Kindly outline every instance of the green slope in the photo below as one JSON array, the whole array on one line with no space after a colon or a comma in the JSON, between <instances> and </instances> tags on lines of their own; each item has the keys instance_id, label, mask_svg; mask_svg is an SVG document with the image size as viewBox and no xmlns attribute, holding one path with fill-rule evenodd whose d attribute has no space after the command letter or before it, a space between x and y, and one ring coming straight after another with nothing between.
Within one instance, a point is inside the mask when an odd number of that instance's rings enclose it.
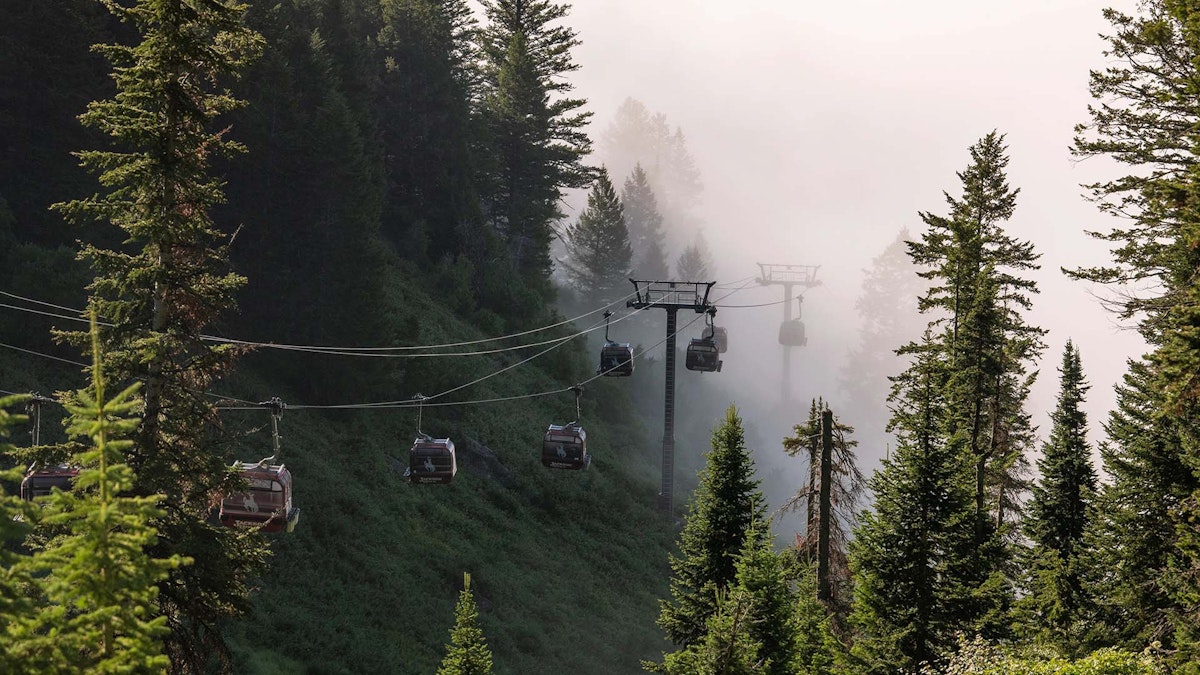
<instances>
[{"instance_id":1,"label":"green slope","mask_svg":"<svg viewBox=\"0 0 1200 675\"><path fill-rule=\"evenodd\" d=\"M423 431L456 440L460 472L451 486L412 486L401 475L417 419L413 410L286 412L282 423L284 460L296 475L295 500L304 515L295 535L277 537L271 575L261 581L254 614L230 629L239 672L433 673L443 652L463 571L470 572L498 673L639 673L638 659L658 657L665 645L654 621L667 584L667 553L674 532L654 508L658 474L653 461L659 449L633 411L624 381L605 378L586 387L583 415L594 463L587 472L552 471L540 465L540 438L547 424L567 422L575 416L570 395L424 410ZM475 338L480 334L413 288L398 285L396 321L419 315L423 341ZM466 400L553 390L571 383L549 377L534 361L459 393ZM473 357L465 368L459 359L428 359L408 372L429 370L431 394L516 361ZM553 360L583 379L591 360L578 347ZM259 434L260 447L241 450L251 460L268 453L269 437ZM242 385L264 396L283 393L248 379ZM256 412L244 413L245 419L231 424L262 424Z\"/></svg>"}]
</instances>

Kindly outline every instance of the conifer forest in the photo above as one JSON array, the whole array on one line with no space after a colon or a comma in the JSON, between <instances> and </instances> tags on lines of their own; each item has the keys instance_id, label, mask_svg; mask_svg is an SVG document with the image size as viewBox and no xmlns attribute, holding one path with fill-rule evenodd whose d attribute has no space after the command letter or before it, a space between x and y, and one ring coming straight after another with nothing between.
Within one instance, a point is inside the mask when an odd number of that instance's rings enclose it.
<instances>
[{"instance_id":1,"label":"conifer forest","mask_svg":"<svg viewBox=\"0 0 1200 675\"><path fill-rule=\"evenodd\" d=\"M0 0L0 673L667 675L1200 675L1200 2L1129 0L1110 9L1064 0L999 3L757 3L522 0Z\"/></svg>"}]
</instances>

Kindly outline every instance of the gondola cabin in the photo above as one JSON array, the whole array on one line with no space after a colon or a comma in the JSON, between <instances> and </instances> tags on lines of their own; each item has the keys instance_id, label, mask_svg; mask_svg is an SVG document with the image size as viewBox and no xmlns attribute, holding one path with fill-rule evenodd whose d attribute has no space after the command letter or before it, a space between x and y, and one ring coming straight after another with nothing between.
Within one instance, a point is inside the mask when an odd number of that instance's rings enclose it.
<instances>
[{"instance_id":1,"label":"gondola cabin","mask_svg":"<svg viewBox=\"0 0 1200 675\"><path fill-rule=\"evenodd\" d=\"M630 343L618 343L609 341L605 344L601 352L600 363L597 373L606 376L615 377L632 375L634 369L633 348Z\"/></svg>"},{"instance_id":2,"label":"gondola cabin","mask_svg":"<svg viewBox=\"0 0 1200 675\"><path fill-rule=\"evenodd\" d=\"M423 484L447 484L452 482L457 470L454 444L449 438L435 439L426 437L417 439L410 450L408 475L412 483Z\"/></svg>"},{"instance_id":3,"label":"gondola cabin","mask_svg":"<svg viewBox=\"0 0 1200 675\"><path fill-rule=\"evenodd\" d=\"M702 333L702 338L713 340L717 347L719 353L723 353L727 352L728 346L728 337L726 328L719 326L706 326Z\"/></svg>"},{"instance_id":4,"label":"gondola cabin","mask_svg":"<svg viewBox=\"0 0 1200 675\"><path fill-rule=\"evenodd\" d=\"M55 487L64 491L69 491L79 472L79 467L64 464L44 469L36 469L35 465L30 467L20 486L20 497L28 502L36 498L50 495Z\"/></svg>"},{"instance_id":5,"label":"gondola cabin","mask_svg":"<svg viewBox=\"0 0 1200 675\"><path fill-rule=\"evenodd\" d=\"M786 321L781 324L779 332L779 343L786 346L803 346L807 343L804 326L801 320L795 319L796 320Z\"/></svg>"},{"instance_id":6,"label":"gondola cabin","mask_svg":"<svg viewBox=\"0 0 1200 675\"><path fill-rule=\"evenodd\" d=\"M723 363L719 358L719 351L714 341L710 339L700 338L693 338L687 347L685 364L687 369L702 372L720 372Z\"/></svg>"},{"instance_id":7,"label":"gondola cabin","mask_svg":"<svg viewBox=\"0 0 1200 675\"><path fill-rule=\"evenodd\" d=\"M591 459L586 450L586 431L580 426L573 423L564 426L550 425L544 436L542 451L542 463L547 467L551 468L579 470L588 468Z\"/></svg>"},{"instance_id":8,"label":"gondola cabin","mask_svg":"<svg viewBox=\"0 0 1200 675\"><path fill-rule=\"evenodd\" d=\"M299 520L300 510L294 507L292 501L292 476L285 466L260 463L238 462L235 467L248 490L227 495L222 498L219 513L219 522L228 527L257 528L264 532L271 533L283 531L292 532Z\"/></svg>"}]
</instances>

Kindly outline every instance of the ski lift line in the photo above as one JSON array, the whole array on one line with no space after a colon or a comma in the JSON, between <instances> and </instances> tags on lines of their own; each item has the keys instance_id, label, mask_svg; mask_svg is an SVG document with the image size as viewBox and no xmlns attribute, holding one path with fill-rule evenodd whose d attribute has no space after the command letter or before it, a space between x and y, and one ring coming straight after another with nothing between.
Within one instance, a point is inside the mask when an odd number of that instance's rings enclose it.
<instances>
[{"instance_id":1,"label":"ski lift line","mask_svg":"<svg viewBox=\"0 0 1200 675\"><path fill-rule=\"evenodd\" d=\"M72 365L83 367L88 367L88 364L59 357L19 347L5 343L0 343L0 347L6 348L32 355Z\"/></svg>"},{"instance_id":2,"label":"ski lift line","mask_svg":"<svg viewBox=\"0 0 1200 675\"><path fill-rule=\"evenodd\" d=\"M564 340L532 356L470 382L431 396L425 397L421 405L433 407L444 407L499 402L532 398L559 394L571 391L571 387L529 394L467 401L429 403L428 401L466 388L531 361L555 349L563 344ZM420 405L410 399L406 400L356 404L316 405L288 405L290 410L350 410L412 408ZM210 396L243 404L239 406L217 406L224 410L262 410L262 405L232 397L205 393ZM634 359L640 358L651 350L663 344L671 337L677 335L705 316L701 314L693 318L673 333L639 353L634 355ZM577 386L586 385L602 377L604 373L599 373L581 382ZM618 320L624 320L658 303L651 303L645 307L634 311ZM724 299L744 289L745 286L732 290L717 300ZM34 352L29 352L37 355L58 360L66 360ZM86 367L85 363L67 362ZM1 342L0 346L9 346Z\"/></svg>"},{"instance_id":3,"label":"ski lift line","mask_svg":"<svg viewBox=\"0 0 1200 675\"><path fill-rule=\"evenodd\" d=\"M31 303L64 311L73 312L78 311L72 308L51 303L25 297L5 291L0 290L0 295L6 296L15 299Z\"/></svg>"},{"instance_id":4,"label":"ski lift line","mask_svg":"<svg viewBox=\"0 0 1200 675\"><path fill-rule=\"evenodd\" d=\"M254 342L201 334L201 340L269 349L275 349L349 356L402 356L390 354L376 354L382 352L411 351L465 346L519 337L566 325L621 304L637 294L635 292L608 304L573 318L545 326L503 336L435 345L422 345L379 347L344 347ZM542 342L497 349L468 352L410 355L416 357L462 356L495 353L548 344L563 337ZM58 314L0 302L0 307L60 319L85 323L90 321L81 317ZM83 313L82 311L29 298L0 290L0 294L23 301L66 311ZM112 322L98 321L99 326L112 327Z\"/></svg>"},{"instance_id":5,"label":"ski lift line","mask_svg":"<svg viewBox=\"0 0 1200 675\"><path fill-rule=\"evenodd\" d=\"M536 342L492 349L472 351L410 354L382 353L378 351L338 351L321 348L316 348L300 346L287 346L263 344L257 346L276 348L285 351L341 356L367 357L378 358L428 358L473 356L495 354L548 345L571 340L588 333L598 330L603 324L596 324L571 335ZM631 317L632 313L619 318L614 322L619 322ZM392 348L377 348L381 349L394 349Z\"/></svg>"}]
</instances>

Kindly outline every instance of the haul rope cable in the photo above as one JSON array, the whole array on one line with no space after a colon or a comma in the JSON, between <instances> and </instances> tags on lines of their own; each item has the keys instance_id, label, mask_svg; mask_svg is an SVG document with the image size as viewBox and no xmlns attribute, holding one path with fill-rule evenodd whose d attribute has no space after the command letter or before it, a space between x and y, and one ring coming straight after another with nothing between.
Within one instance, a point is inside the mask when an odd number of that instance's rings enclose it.
<instances>
[{"instance_id":1,"label":"haul rope cable","mask_svg":"<svg viewBox=\"0 0 1200 675\"><path fill-rule=\"evenodd\" d=\"M457 357L495 354L571 340L583 334L599 329L599 323L586 329L570 335L537 342L500 348L473 351L406 354L382 353L373 350L398 349L433 349L444 345L413 347L398 347L360 348L367 351L333 351L326 348L313 348L297 345L280 346L269 343L255 343L222 339L218 340L225 344L235 344L269 348L276 348L286 351L342 356L385 358L424 358ZM52 313L1 303L0 307L61 319L87 323L86 319ZM630 314L617 319L618 322L627 319ZM97 322L101 325L112 327L111 323Z\"/></svg>"},{"instance_id":2,"label":"haul rope cable","mask_svg":"<svg viewBox=\"0 0 1200 675\"><path fill-rule=\"evenodd\" d=\"M535 359L561 346L564 342L560 342L519 362L510 365L470 382L447 390L432 396L424 397L420 404L411 403L413 399L357 404L317 405L289 405L289 409L321 409L330 410L411 408L420 405L435 407L489 403L526 399L563 393L571 390L570 387L536 393L467 401L432 403L425 402L474 385ZM632 357L637 359L681 332L707 315L700 314L671 334ZM245 404L245 406L219 406L226 410L261 410L261 405L256 404L231 397L224 397L214 394L208 395ZM718 302L744 289L749 283L730 291L716 300ZM656 303L652 303L617 320L623 320L631 317L644 309L652 308ZM602 377L604 373L599 373L578 384L583 385ZM35 352L29 352L41 356L49 356Z\"/></svg>"},{"instance_id":3,"label":"haul rope cable","mask_svg":"<svg viewBox=\"0 0 1200 675\"><path fill-rule=\"evenodd\" d=\"M206 335L200 335L202 340L272 349L323 352L370 352L422 350L455 347L498 341L540 332L565 325L606 310L627 300L637 294L636 290L626 296L573 318L545 326L503 336L432 345L420 345L381 347L347 347L256 342ZM49 317L80 322L88 321L78 316L70 316L40 311L29 308L0 303L0 307L8 308ZM65 311L82 314L81 310L46 302L0 290L0 294L12 298ZM113 327L112 323L105 321L98 321L99 325ZM476 353L493 353L482 351Z\"/></svg>"}]
</instances>

